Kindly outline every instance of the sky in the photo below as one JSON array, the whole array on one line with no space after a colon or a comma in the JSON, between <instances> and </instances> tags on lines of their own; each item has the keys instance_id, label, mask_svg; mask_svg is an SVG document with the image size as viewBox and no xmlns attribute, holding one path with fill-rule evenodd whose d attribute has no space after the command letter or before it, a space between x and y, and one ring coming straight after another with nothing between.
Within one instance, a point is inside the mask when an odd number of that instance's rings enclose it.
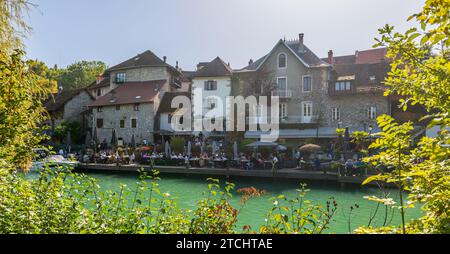
<instances>
[{"instance_id":1,"label":"sky","mask_svg":"<svg viewBox=\"0 0 450 254\"><path fill-rule=\"evenodd\" d=\"M50 66L56 65L63 67L80 60L102 60L110 67L149 49L160 57L167 56L168 63L174 65L177 60L182 70L194 70L198 62L211 61L218 55L236 69L246 66L250 59L256 59L268 53L280 38L297 39L300 32L305 34L304 43L320 57L326 57L328 50L332 49L335 56L353 54L358 50L370 49L374 43L374 38L378 36L378 29L388 23L395 26L399 31L404 31L415 24L405 21L409 15L419 12L425 0L184 0L31 0L39 6L32 10L27 19L34 31L25 42L29 58L43 61Z\"/></svg>"}]
</instances>

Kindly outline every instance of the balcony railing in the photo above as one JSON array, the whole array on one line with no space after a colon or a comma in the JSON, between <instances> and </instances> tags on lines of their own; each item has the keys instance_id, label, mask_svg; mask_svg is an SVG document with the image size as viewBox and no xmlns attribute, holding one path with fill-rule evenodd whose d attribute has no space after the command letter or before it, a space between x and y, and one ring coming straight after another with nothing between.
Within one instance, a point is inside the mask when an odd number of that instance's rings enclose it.
<instances>
[{"instance_id":1,"label":"balcony railing","mask_svg":"<svg viewBox=\"0 0 450 254\"><path fill-rule=\"evenodd\" d=\"M281 98L291 98L292 96L292 92L293 91L285 89L287 90L276 90L272 91L272 96L277 96Z\"/></svg>"}]
</instances>

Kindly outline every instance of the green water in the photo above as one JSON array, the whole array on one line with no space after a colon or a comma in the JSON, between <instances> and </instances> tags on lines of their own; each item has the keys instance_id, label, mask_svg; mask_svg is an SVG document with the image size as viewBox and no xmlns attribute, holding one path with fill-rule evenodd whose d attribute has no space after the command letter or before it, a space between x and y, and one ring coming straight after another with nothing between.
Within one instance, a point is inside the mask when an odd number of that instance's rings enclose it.
<instances>
[{"instance_id":1,"label":"green water","mask_svg":"<svg viewBox=\"0 0 450 254\"><path fill-rule=\"evenodd\" d=\"M330 227L329 233L348 233L348 215L351 207L358 203L359 207L352 213L351 220L351 226L352 230L360 226L367 226L369 218L376 208L376 203L365 200L363 196L380 195L380 191L375 188L371 188L355 186L347 186L343 188L334 183L328 183L306 182L310 191L306 198L317 204L325 205L326 201L331 197L335 198L338 204L338 210ZM266 190L267 192L264 196L250 200L242 210L238 218L238 225L240 229L245 225L249 225L256 230L261 225L265 223L266 214L272 206L271 198L282 194L288 197L294 198L297 194L296 190L299 186L297 181L287 180L252 179L246 178L233 178L228 180L236 184L236 189L247 187L253 187ZM198 200L202 197L202 193L207 190L206 176L197 176L175 175L163 174L161 176L160 187L161 191L170 193L179 207L189 209L194 209ZM119 174L111 173L89 173L88 175L97 179L102 189L118 190L119 184L122 183L131 188L136 184L137 178L136 174L123 173ZM416 218L420 217L421 213L420 208L417 207L406 211L406 219ZM379 226L383 224L384 218L384 209L380 209L373 221L372 225ZM391 225L400 225L401 221L400 212L395 212L392 219ZM236 207L240 207L240 197L237 193L233 193L232 204ZM398 191L394 189L390 189L390 197L398 201Z\"/></svg>"}]
</instances>

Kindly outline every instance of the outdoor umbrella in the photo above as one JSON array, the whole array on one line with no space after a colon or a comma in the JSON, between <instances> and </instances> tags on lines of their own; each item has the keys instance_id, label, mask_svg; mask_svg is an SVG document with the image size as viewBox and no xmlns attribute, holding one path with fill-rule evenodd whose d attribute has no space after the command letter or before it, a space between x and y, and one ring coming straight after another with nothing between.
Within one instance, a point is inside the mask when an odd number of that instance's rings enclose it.
<instances>
[{"instance_id":1,"label":"outdoor umbrella","mask_svg":"<svg viewBox=\"0 0 450 254\"><path fill-rule=\"evenodd\" d=\"M236 158L237 160L238 156L238 145L236 141L235 141L233 145L234 158Z\"/></svg>"},{"instance_id":2,"label":"outdoor umbrella","mask_svg":"<svg viewBox=\"0 0 450 254\"><path fill-rule=\"evenodd\" d=\"M322 148L318 145L312 144L307 144L299 148L300 151L316 151L321 149Z\"/></svg>"},{"instance_id":3,"label":"outdoor umbrella","mask_svg":"<svg viewBox=\"0 0 450 254\"><path fill-rule=\"evenodd\" d=\"M212 144L212 154L215 154L216 152L216 141L213 141Z\"/></svg>"},{"instance_id":4,"label":"outdoor umbrella","mask_svg":"<svg viewBox=\"0 0 450 254\"><path fill-rule=\"evenodd\" d=\"M250 147L273 147L278 146L278 143L272 142L267 142L258 141L251 143L245 146Z\"/></svg>"},{"instance_id":5,"label":"outdoor umbrella","mask_svg":"<svg viewBox=\"0 0 450 254\"><path fill-rule=\"evenodd\" d=\"M166 141L165 144L165 152L166 156L170 156L170 146L168 141Z\"/></svg>"},{"instance_id":6,"label":"outdoor umbrella","mask_svg":"<svg viewBox=\"0 0 450 254\"><path fill-rule=\"evenodd\" d=\"M111 146L114 148L116 147L117 143L117 139L115 129L112 130Z\"/></svg>"},{"instance_id":7,"label":"outdoor umbrella","mask_svg":"<svg viewBox=\"0 0 450 254\"><path fill-rule=\"evenodd\" d=\"M131 142L131 146L134 150L136 147L135 137L133 133L131 140L130 144Z\"/></svg>"},{"instance_id":8,"label":"outdoor umbrella","mask_svg":"<svg viewBox=\"0 0 450 254\"><path fill-rule=\"evenodd\" d=\"M286 147L282 145L277 145L276 148L277 151L287 151L287 147Z\"/></svg>"},{"instance_id":9,"label":"outdoor umbrella","mask_svg":"<svg viewBox=\"0 0 450 254\"><path fill-rule=\"evenodd\" d=\"M188 141L187 150L187 155L191 155L192 146L191 141Z\"/></svg>"}]
</instances>

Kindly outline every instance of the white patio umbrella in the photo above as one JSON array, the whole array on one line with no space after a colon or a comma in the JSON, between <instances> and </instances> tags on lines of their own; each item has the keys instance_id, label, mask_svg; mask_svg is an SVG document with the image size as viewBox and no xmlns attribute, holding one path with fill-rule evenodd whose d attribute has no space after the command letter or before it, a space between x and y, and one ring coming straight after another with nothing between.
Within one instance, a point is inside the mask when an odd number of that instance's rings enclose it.
<instances>
[{"instance_id":1,"label":"white patio umbrella","mask_svg":"<svg viewBox=\"0 0 450 254\"><path fill-rule=\"evenodd\" d=\"M236 141L235 140L233 147L234 154L234 158L238 158L238 145Z\"/></svg>"},{"instance_id":2,"label":"white patio umbrella","mask_svg":"<svg viewBox=\"0 0 450 254\"><path fill-rule=\"evenodd\" d=\"M170 156L170 146L168 141L166 141L165 144L165 152L166 156Z\"/></svg>"},{"instance_id":3,"label":"white patio umbrella","mask_svg":"<svg viewBox=\"0 0 450 254\"><path fill-rule=\"evenodd\" d=\"M216 152L216 141L213 141L212 144L212 154L215 154Z\"/></svg>"},{"instance_id":4,"label":"white patio umbrella","mask_svg":"<svg viewBox=\"0 0 450 254\"><path fill-rule=\"evenodd\" d=\"M191 141L188 141L187 150L187 155L191 155L192 146Z\"/></svg>"}]
</instances>

